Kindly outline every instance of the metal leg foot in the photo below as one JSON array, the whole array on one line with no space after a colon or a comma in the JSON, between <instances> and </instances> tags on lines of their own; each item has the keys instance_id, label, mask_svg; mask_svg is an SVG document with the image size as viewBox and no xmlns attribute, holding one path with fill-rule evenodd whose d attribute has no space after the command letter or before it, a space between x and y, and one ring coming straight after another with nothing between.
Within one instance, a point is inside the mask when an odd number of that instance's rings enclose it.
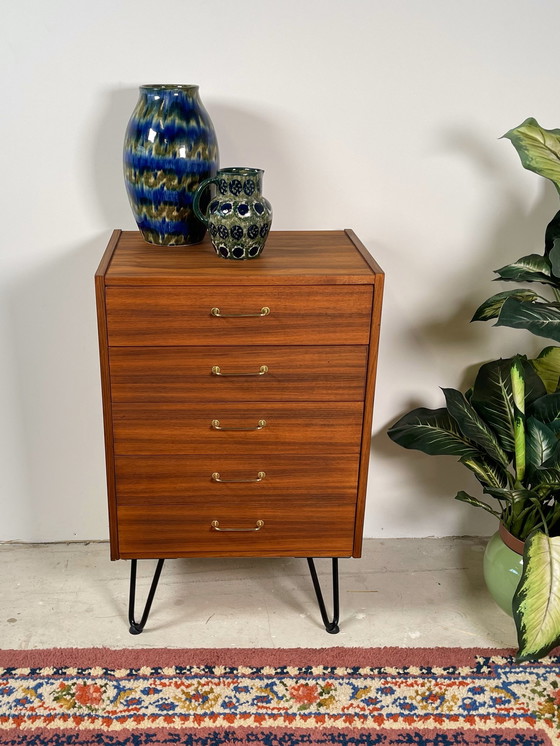
<instances>
[{"instance_id":1,"label":"metal leg foot","mask_svg":"<svg viewBox=\"0 0 560 746\"><path fill-rule=\"evenodd\" d=\"M159 559L152 581L143 614L139 623L134 620L135 603L137 560L133 559L131 566L128 616L130 625L129 632L135 635L140 634L143 630L149 615L156 590L164 563L164 559Z\"/></svg>"},{"instance_id":2,"label":"metal leg foot","mask_svg":"<svg viewBox=\"0 0 560 746\"><path fill-rule=\"evenodd\" d=\"M332 558L333 605L333 617L331 622L328 617L319 581L315 567L313 558L307 558L308 563L321 615L326 631L331 634L337 634L339 631L338 620L339 622L339 593L338 570L338 558Z\"/></svg>"}]
</instances>

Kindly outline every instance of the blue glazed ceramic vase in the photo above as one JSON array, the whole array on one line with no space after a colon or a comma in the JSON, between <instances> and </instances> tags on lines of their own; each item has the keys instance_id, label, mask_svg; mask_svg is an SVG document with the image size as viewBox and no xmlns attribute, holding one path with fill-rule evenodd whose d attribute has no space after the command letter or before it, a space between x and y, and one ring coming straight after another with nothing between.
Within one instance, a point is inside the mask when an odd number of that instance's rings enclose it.
<instances>
[{"instance_id":1,"label":"blue glazed ceramic vase","mask_svg":"<svg viewBox=\"0 0 560 746\"><path fill-rule=\"evenodd\" d=\"M253 168L232 167L218 170L217 175L201 183L195 195L193 206L197 217L207 225L213 246L217 254L225 259L240 260L253 259L261 254L270 230L272 219L272 208L269 201L262 196L262 170ZM216 186L217 194L210 202L207 213L201 209L200 201L212 184Z\"/></svg>"},{"instance_id":2,"label":"blue glazed ceramic vase","mask_svg":"<svg viewBox=\"0 0 560 746\"><path fill-rule=\"evenodd\" d=\"M200 183L216 173L219 163L217 140L211 120L199 98L198 85L145 85L140 87L140 96L127 127L124 146L124 175L127 192L137 225L146 241L158 245L176 246L198 243L204 238L205 226L195 217L192 207L193 197Z\"/></svg>"}]
</instances>

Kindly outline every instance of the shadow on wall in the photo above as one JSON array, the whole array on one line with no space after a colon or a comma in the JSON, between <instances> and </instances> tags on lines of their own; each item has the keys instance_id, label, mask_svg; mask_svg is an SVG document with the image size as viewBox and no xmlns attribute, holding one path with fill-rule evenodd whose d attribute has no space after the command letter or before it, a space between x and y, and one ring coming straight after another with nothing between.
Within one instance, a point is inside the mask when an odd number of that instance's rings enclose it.
<instances>
[{"instance_id":1,"label":"shadow on wall","mask_svg":"<svg viewBox=\"0 0 560 746\"><path fill-rule=\"evenodd\" d=\"M253 109L236 106L210 98L206 100L202 94L203 101L212 119L217 135L220 152L220 163L221 167L244 166L264 169L263 194L271 202L273 210L273 229L289 229L305 221L307 206L314 196L304 189L304 183L301 177L301 162L293 146L285 110L264 110L260 104Z\"/></svg>"},{"instance_id":2,"label":"shadow on wall","mask_svg":"<svg viewBox=\"0 0 560 746\"><path fill-rule=\"evenodd\" d=\"M123 169L123 150L124 138L127 125L138 98L138 88L122 88L105 90L97 108L100 113L98 121L91 124L95 134L91 155L92 195L96 201L101 220L110 230L117 228L136 229L136 225L130 208L124 184ZM100 258L104 247L100 245L98 250Z\"/></svg>"},{"instance_id":3,"label":"shadow on wall","mask_svg":"<svg viewBox=\"0 0 560 746\"><path fill-rule=\"evenodd\" d=\"M54 261L40 265L12 286L9 300L10 312L14 333L14 360L17 366L26 473L28 481L27 504L18 507L26 517L26 536L20 537L27 541L71 540L77 538L105 538L107 534L101 405L93 276L108 235L100 234L86 243L61 249Z\"/></svg>"},{"instance_id":4,"label":"shadow on wall","mask_svg":"<svg viewBox=\"0 0 560 746\"><path fill-rule=\"evenodd\" d=\"M138 97L138 89L106 90L99 104L99 120L88 124L94 133L90 156L91 183L84 184L84 194L90 196L88 207L106 229L85 242L49 248L49 254L56 259L41 264L38 256L34 269L12 284L8 299L14 340L13 361L19 385L24 468L27 482L26 505L18 505L26 535L3 537L28 541L54 541L78 539L105 539L108 533L104 463L101 400L94 287L94 274L113 228L120 227L134 229L135 225L124 188L122 169L122 146L127 123ZM290 168L290 147L272 118L267 120L250 112L217 102L205 102L215 125L223 164L252 165L282 174L283 188L291 189L291 198L299 198L295 169Z\"/></svg>"},{"instance_id":5,"label":"shadow on wall","mask_svg":"<svg viewBox=\"0 0 560 746\"><path fill-rule=\"evenodd\" d=\"M529 253L543 253L545 228L560 208L557 192L551 184L523 169L509 141L489 143L475 136L471 129L462 129L443 133L441 139L445 153L460 153L466 162L473 165L482 184L489 185L494 198L490 206L484 205L480 211L485 221L491 225L485 236L472 243L472 264L466 271L463 265L448 283L456 292L456 305L450 314L436 316L422 327L411 330L415 337L420 336L432 347L444 345L451 349L469 350L473 356L473 363L485 362L477 358L481 340L487 340L499 350L506 337L514 351L521 351L531 356L549 343L523 330L495 330L491 328L492 322L469 323L475 310L481 302L495 293L518 286L514 283L492 282L495 270ZM528 209L517 187L525 180L536 179L542 186L540 200ZM512 185L510 171L505 172L497 148L509 148L512 161L518 166L518 177ZM473 225L473 237L481 234ZM434 288L435 305L437 309L437 288ZM449 263L449 257L443 257L442 262ZM455 237L450 237L450 244L454 243ZM488 218L488 209L493 216Z\"/></svg>"},{"instance_id":6,"label":"shadow on wall","mask_svg":"<svg viewBox=\"0 0 560 746\"><path fill-rule=\"evenodd\" d=\"M428 536L440 536L447 533L440 528L447 523L454 522L449 534L455 536L488 536L496 530L496 523L492 516L483 511L457 502L454 498L458 491L464 490L474 495L479 495L480 487L474 476L455 457L431 456L412 450L405 449L392 442L387 435L387 429L397 420L398 416L385 424L372 438L371 451L372 466L371 470L371 482L375 482L375 468L383 459L394 475L394 493L409 492L406 502L398 500L385 489L384 502L388 511L393 503L394 517L400 511L399 519L404 535L416 535L417 527L422 527L422 532L426 531L429 516L433 516L433 528L428 529ZM368 499L367 511L375 511L375 499ZM423 404L411 403L407 411Z\"/></svg>"},{"instance_id":7,"label":"shadow on wall","mask_svg":"<svg viewBox=\"0 0 560 746\"><path fill-rule=\"evenodd\" d=\"M463 261L460 272L448 272L448 286L456 292L454 305L447 302L443 315L438 300L438 288L433 286L433 302L429 311L431 318L417 325L413 323L401 333L399 344L402 348L397 357L413 371L417 354L428 356L443 368L443 361L452 360L455 352L473 361L464 369L449 368L447 379L443 376L434 386L456 386L463 391L471 385L481 364L492 358L505 357L519 352L532 356L553 342L524 331L492 327L492 322L469 322L478 305L493 294L519 285L514 283L492 282L494 270L530 253L543 253L545 227L560 208L556 191L551 184L543 184L539 200L528 209L512 181L510 172L505 172L494 143L481 142L469 129L447 133L443 139L445 152L458 151L477 169L477 177L485 187L482 197L488 194L488 182L495 199L480 208L480 213L490 227L483 238L473 225L473 237L478 237L472 248L472 261L466 269ZM453 457L433 457L396 446L387 435L387 429L400 417L415 407L428 406L425 401L409 401L385 423L378 425L372 441L373 464L383 459L398 475L395 492L414 489L418 494L418 500L409 499L402 520L411 529L418 523L425 524L427 515L455 510L457 524L452 533L458 535L490 534L496 529L496 521L484 511L456 503L453 499L457 491L463 489L478 497L481 493L480 486L472 474ZM434 282L439 273L428 269L423 282ZM537 178L519 166L519 180ZM415 386L412 379L411 391L401 392L400 401L407 400ZM441 263L452 267L452 256L441 257ZM511 157L514 161L519 158L512 149ZM456 243L456 237L451 236L450 245ZM438 406L445 406L443 395ZM429 365L425 358L421 364Z\"/></svg>"},{"instance_id":8,"label":"shadow on wall","mask_svg":"<svg viewBox=\"0 0 560 746\"><path fill-rule=\"evenodd\" d=\"M264 193L272 202L275 220L286 225L293 218L289 210L293 202L305 211L305 198L298 175L297 162L291 162L293 150L289 141L289 132L279 126L283 112L271 112L268 118L263 117L262 108L253 110L234 106L206 96L201 88L200 97L212 120L218 140L221 167L244 166L264 169ZM92 167L94 194L102 219L110 228L123 227L130 229L136 228L124 187L122 163L122 154L125 131L130 117L138 99L138 87L106 90L99 108L100 114L98 122L92 125L96 131Z\"/></svg>"}]
</instances>

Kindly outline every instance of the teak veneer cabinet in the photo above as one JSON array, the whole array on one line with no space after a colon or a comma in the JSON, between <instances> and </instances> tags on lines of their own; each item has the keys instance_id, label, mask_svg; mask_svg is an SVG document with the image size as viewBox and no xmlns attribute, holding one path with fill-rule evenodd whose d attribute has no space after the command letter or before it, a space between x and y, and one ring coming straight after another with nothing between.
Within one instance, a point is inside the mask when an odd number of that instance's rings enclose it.
<instances>
[{"instance_id":1,"label":"teak veneer cabinet","mask_svg":"<svg viewBox=\"0 0 560 746\"><path fill-rule=\"evenodd\" d=\"M272 231L260 258L242 263L217 258L208 240L189 247L156 247L145 242L137 232L115 230L95 275L104 416L111 559L132 559L130 606L131 632L140 632L145 624L164 559L181 557L276 556L307 557L327 631L337 632L338 600L337 557L361 556L362 536L384 274L352 231ZM134 621L136 560L156 557L159 562L142 620ZM335 619L328 621L313 562L316 557L332 557Z\"/></svg>"}]
</instances>

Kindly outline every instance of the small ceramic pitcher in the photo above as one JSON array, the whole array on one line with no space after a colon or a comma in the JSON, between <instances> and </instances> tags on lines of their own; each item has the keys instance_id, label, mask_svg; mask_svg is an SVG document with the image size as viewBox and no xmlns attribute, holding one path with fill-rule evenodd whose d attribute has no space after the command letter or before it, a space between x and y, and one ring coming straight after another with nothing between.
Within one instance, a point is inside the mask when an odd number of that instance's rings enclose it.
<instances>
[{"instance_id":1,"label":"small ceramic pitcher","mask_svg":"<svg viewBox=\"0 0 560 746\"><path fill-rule=\"evenodd\" d=\"M226 259L241 260L257 258L262 251L270 229L272 218L272 209L270 203L262 195L262 181L263 169L233 167L219 170L215 177L209 178L202 182L194 195L193 208L195 214L207 227L216 253ZM210 202L207 213L203 214L200 209L200 201L203 191L212 184L216 184L217 194Z\"/></svg>"}]
</instances>

